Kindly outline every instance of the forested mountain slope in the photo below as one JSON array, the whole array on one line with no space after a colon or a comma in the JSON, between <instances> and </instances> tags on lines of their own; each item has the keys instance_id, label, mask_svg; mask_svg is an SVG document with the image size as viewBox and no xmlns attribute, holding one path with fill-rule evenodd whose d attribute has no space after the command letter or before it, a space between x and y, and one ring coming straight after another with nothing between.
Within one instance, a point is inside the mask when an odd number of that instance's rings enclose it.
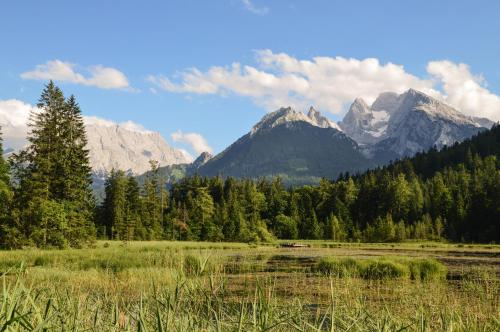
<instances>
[{"instance_id":1,"label":"forested mountain slope","mask_svg":"<svg viewBox=\"0 0 500 332\"><path fill-rule=\"evenodd\" d=\"M316 116L310 111L308 115L288 108L283 108L267 115L246 134L222 152L208 161L198 169L199 174L209 176L221 175L242 178L252 178L280 176L286 184L295 185L317 183L321 177L335 178L343 171L354 171L367 169L370 163L358 148L357 144L350 138L327 122L319 122L317 118L322 119L321 115L316 112Z\"/></svg>"}]
</instances>

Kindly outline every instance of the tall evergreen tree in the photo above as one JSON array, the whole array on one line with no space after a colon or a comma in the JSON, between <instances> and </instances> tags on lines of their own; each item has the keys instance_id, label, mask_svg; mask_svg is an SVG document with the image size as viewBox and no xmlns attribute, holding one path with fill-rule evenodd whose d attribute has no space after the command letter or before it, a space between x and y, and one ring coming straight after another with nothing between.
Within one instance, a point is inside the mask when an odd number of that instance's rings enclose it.
<instances>
[{"instance_id":1,"label":"tall evergreen tree","mask_svg":"<svg viewBox=\"0 0 500 332\"><path fill-rule=\"evenodd\" d=\"M126 193L127 181L123 171L118 171L112 170L105 183L105 198L101 206L103 219L101 223L105 228L107 237L111 239L119 239L124 240L128 233L127 224L127 201Z\"/></svg>"},{"instance_id":2,"label":"tall evergreen tree","mask_svg":"<svg viewBox=\"0 0 500 332\"><path fill-rule=\"evenodd\" d=\"M51 81L46 86L37 105L39 111L31 113L29 126L28 147L13 157L13 175L15 179L15 221L27 244L33 244L39 246L55 246L68 245L76 247L91 243L95 236L93 220L93 198L90 185L90 170L84 125L80 110L73 96L66 101L61 90ZM57 218L53 216L46 217L52 208L57 212ZM58 236L48 236L50 232L60 232ZM46 223L47 219L51 219L51 223Z\"/></svg>"},{"instance_id":3,"label":"tall evergreen tree","mask_svg":"<svg viewBox=\"0 0 500 332\"><path fill-rule=\"evenodd\" d=\"M147 233L145 238L149 240L157 239L161 239L163 235L164 226L163 224L164 210L166 206L166 202L165 193L162 182L159 175L159 164L155 161L150 161L151 168L143 188L143 206L142 221Z\"/></svg>"},{"instance_id":4,"label":"tall evergreen tree","mask_svg":"<svg viewBox=\"0 0 500 332\"><path fill-rule=\"evenodd\" d=\"M10 226L10 207L12 199L12 192L10 184L9 166L3 156L4 151L3 148L3 138L0 127L0 245L2 244L5 246L6 241L5 236L11 232L7 231Z\"/></svg>"}]
</instances>

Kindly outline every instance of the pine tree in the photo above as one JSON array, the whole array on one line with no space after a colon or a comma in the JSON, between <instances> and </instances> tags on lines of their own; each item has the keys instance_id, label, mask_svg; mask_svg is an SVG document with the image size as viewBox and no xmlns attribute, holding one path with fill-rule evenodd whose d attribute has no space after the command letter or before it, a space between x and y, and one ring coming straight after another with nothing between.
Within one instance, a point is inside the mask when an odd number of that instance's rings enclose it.
<instances>
[{"instance_id":1,"label":"pine tree","mask_svg":"<svg viewBox=\"0 0 500 332\"><path fill-rule=\"evenodd\" d=\"M6 241L11 241L12 239L8 239L8 236L15 236L10 230L11 226L12 228L10 217L10 207L12 199L12 192L10 182L9 167L3 156L3 138L0 129L0 246L4 247L8 246Z\"/></svg>"},{"instance_id":2,"label":"pine tree","mask_svg":"<svg viewBox=\"0 0 500 332\"><path fill-rule=\"evenodd\" d=\"M95 208L95 202L91 185L92 185L91 170L89 158L89 152L87 148L87 140L85 126L80 108L76 101L76 98L72 95L67 99L63 112L61 130L64 139L63 146L64 150L63 169L64 178L62 186L62 200L64 200L69 211L68 215L71 217L69 223L70 245L76 247L86 242L92 241L95 236L95 229L93 221L93 212Z\"/></svg>"},{"instance_id":3,"label":"pine tree","mask_svg":"<svg viewBox=\"0 0 500 332\"><path fill-rule=\"evenodd\" d=\"M127 227L127 206L126 191L127 181L123 171L118 171L112 170L105 183L105 198L101 207L103 212L102 215L103 218L102 223L105 227L107 237L111 239L120 239L124 240L127 236L128 232Z\"/></svg>"},{"instance_id":4,"label":"pine tree","mask_svg":"<svg viewBox=\"0 0 500 332\"><path fill-rule=\"evenodd\" d=\"M133 176L129 176L126 185L125 193L126 201L126 237L123 239L129 241L135 239L142 240L145 233L145 230L142 224L140 217L141 210L140 189L137 180Z\"/></svg>"},{"instance_id":5,"label":"pine tree","mask_svg":"<svg viewBox=\"0 0 500 332\"><path fill-rule=\"evenodd\" d=\"M60 246L64 243L76 248L91 243L95 237L94 225L92 221L94 204L91 189L90 171L84 126L80 110L73 96L67 103L61 90L51 81L46 86L37 105L39 111L31 113L28 138L29 146L13 158L13 175L16 183L14 209L18 229L24 236L28 244L40 246ZM46 216L39 211L44 211L46 207L59 205L57 218L53 217L51 228L47 230ZM59 229L64 233L60 236L47 236L46 232L58 232ZM57 239L53 244L49 239ZM58 221L61 225L53 225ZM64 241L58 240L62 236Z\"/></svg>"},{"instance_id":6,"label":"pine tree","mask_svg":"<svg viewBox=\"0 0 500 332\"><path fill-rule=\"evenodd\" d=\"M145 183L143 187L143 209L142 218L143 224L147 232L146 237L147 240L160 239L163 235L163 219L165 204L166 200L163 199L164 192L158 170L160 165L155 161L150 161L151 169L148 175Z\"/></svg>"}]
</instances>

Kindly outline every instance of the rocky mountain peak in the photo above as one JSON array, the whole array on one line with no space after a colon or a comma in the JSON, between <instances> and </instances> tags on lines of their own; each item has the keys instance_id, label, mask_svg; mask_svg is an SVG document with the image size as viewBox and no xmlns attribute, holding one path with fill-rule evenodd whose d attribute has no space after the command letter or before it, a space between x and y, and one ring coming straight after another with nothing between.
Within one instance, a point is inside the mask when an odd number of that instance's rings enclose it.
<instances>
[{"instance_id":1,"label":"rocky mountain peak","mask_svg":"<svg viewBox=\"0 0 500 332\"><path fill-rule=\"evenodd\" d=\"M417 152L426 150L433 146L441 147L459 142L475 134L483 128L485 121L478 121L458 111L444 102L415 89L410 89L401 95L387 94L378 98L372 108L383 109L389 114L385 130L374 146L369 148L384 161L413 155Z\"/></svg>"},{"instance_id":2,"label":"rocky mountain peak","mask_svg":"<svg viewBox=\"0 0 500 332\"><path fill-rule=\"evenodd\" d=\"M193 159L181 150L175 149L170 146L159 133L143 130L126 125L111 124L86 121L86 128L88 141L89 157L93 171L99 174L105 174L114 168L126 171L135 174L139 174L143 173L149 169L149 160L157 160L161 166L176 164L187 163Z\"/></svg>"},{"instance_id":3,"label":"rocky mountain peak","mask_svg":"<svg viewBox=\"0 0 500 332\"><path fill-rule=\"evenodd\" d=\"M369 107L369 106L363 98L358 97L358 98L355 99L351 106L351 107L353 110L357 110L363 112L371 107Z\"/></svg>"},{"instance_id":4,"label":"rocky mountain peak","mask_svg":"<svg viewBox=\"0 0 500 332\"><path fill-rule=\"evenodd\" d=\"M308 111L307 116L312 119L318 117L320 114L320 112L316 110L313 106L310 106L309 110Z\"/></svg>"},{"instance_id":5,"label":"rocky mountain peak","mask_svg":"<svg viewBox=\"0 0 500 332\"><path fill-rule=\"evenodd\" d=\"M398 94L393 92L382 92L376 99L373 103L371 107L373 111L385 111L391 114L397 109L400 102L400 98Z\"/></svg>"},{"instance_id":6,"label":"rocky mountain peak","mask_svg":"<svg viewBox=\"0 0 500 332\"><path fill-rule=\"evenodd\" d=\"M436 99L420 91L410 88L409 90L402 94L402 102L411 102L417 104L428 104L443 103Z\"/></svg>"},{"instance_id":7,"label":"rocky mountain peak","mask_svg":"<svg viewBox=\"0 0 500 332\"><path fill-rule=\"evenodd\" d=\"M196 169L200 167L213 158L213 155L211 153L207 152L202 152L193 162L191 165Z\"/></svg>"},{"instance_id":8,"label":"rocky mountain peak","mask_svg":"<svg viewBox=\"0 0 500 332\"><path fill-rule=\"evenodd\" d=\"M467 116L444 102L439 100L424 93L410 88L408 91L401 95L401 103L399 107L399 113L403 116L405 112L400 111L412 112L425 112L430 118L439 119L457 124L464 124L478 127L482 127L471 117ZM395 117L393 122L399 119Z\"/></svg>"},{"instance_id":9,"label":"rocky mountain peak","mask_svg":"<svg viewBox=\"0 0 500 332\"><path fill-rule=\"evenodd\" d=\"M334 122L330 120L324 116L312 106L311 106L308 111L307 116L310 120L310 123L316 126L323 128L334 128L338 130L341 130L339 126Z\"/></svg>"},{"instance_id":10,"label":"rocky mountain peak","mask_svg":"<svg viewBox=\"0 0 500 332\"><path fill-rule=\"evenodd\" d=\"M305 122L317 127L326 128L334 128L340 131L340 128L332 121L325 117L311 106L306 116L304 112L296 111L290 107L286 108L281 108L278 110L265 115L250 131L250 135L253 135L258 132L264 130L268 130L280 125L288 125L295 122Z\"/></svg>"}]
</instances>

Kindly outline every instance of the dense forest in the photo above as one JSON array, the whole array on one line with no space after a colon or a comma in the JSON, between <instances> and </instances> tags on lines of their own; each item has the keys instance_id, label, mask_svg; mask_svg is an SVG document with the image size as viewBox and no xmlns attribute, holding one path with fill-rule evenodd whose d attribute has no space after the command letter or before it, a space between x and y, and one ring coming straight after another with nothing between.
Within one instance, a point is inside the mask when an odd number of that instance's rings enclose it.
<instances>
[{"instance_id":1,"label":"dense forest","mask_svg":"<svg viewBox=\"0 0 500 332\"><path fill-rule=\"evenodd\" d=\"M323 179L318 186L285 187L280 178L244 179L192 176L179 181L167 188L155 162L151 161L151 170L141 186L136 178L119 171L112 171L106 181L104 202L96 207L91 192L91 173L81 112L73 96L65 99L61 91L51 81L43 92L38 106L42 111L32 115L28 148L13 156L9 163L0 158L0 239L2 247L13 248L28 246L51 247L82 247L99 238L122 240L153 240L157 239L219 241L270 241L274 239L328 239L336 241L392 242L410 240L441 240L479 242L499 242L500 235L500 126L496 126L465 141L440 150L434 149L380 168L356 175L344 174L334 181Z\"/></svg>"}]
</instances>

